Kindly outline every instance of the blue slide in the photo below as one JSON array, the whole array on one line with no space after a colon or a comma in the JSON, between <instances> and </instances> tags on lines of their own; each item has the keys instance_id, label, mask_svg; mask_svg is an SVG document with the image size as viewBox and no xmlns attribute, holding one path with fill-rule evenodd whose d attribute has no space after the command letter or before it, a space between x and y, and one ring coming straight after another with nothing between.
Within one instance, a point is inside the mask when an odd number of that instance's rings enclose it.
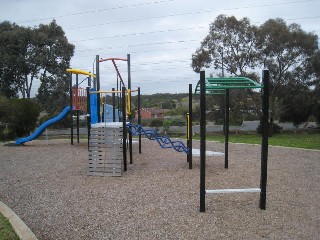
<instances>
[{"instance_id":1,"label":"blue slide","mask_svg":"<svg viewBox=\"0 0 320 240\"><path fill-rule=\"evenodd\" d=\"M71 109L70 106L68 106L64 108L64 109L60 114L55 117L51 119L50 119L39 126L34 132L34 133L27 137L17 139L15 143L18 145L20 145L28 141L30 141L38 137L43 133L46 128L61 120L66 117L69 113Z\"/></svg>"}]
</instances>

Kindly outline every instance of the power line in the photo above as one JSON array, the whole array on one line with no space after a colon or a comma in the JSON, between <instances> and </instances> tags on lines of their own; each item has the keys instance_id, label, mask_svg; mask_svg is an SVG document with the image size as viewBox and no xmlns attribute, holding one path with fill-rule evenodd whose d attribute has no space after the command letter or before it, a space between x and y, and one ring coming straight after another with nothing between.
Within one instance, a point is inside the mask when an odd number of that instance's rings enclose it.
<instances>
[{"instance_id":1,"label":"power line","mask_svg":"<svg viewBox=\"0 0 320 240\"><path fill-rule=\"evenodd\" d=\"M130 51L130 54L134 54L139 53L139 54L144 53L150 53L159 52L163 52L163 49L157 49L155 50L151 50L135 51ZM166 52L171 51L177 51L190 50L190 47L185 47L183 48L178 48L170 49L166 49ZM77 58L91 58L94 56L90 55L79 55L81 56L77 56ZM116 55L114 54L119 54L117 53L110 53L107 55L112 56Z\"/></svg>"},{"instance_id":2,"label":"power line","mask_svg":"<svg viewBox=\"0 0 320 240\"><path fill-rule=\"evenodd\" d=\"M39 21L51 19L61 18L74 16L88 14L100 12L113 10L126 8L135 7L140 7L146 5L158 4L162 3L166 3L171 2L176 0L164 0L162 1L155 1L151 2L143 3L128 5L124 5L115 7L100 9L96 9L88 11L82 12L72 13L64 15L49 17L47 17L39 19L28 20L20 22L18 23L25 23Z\"/></svg>"},{"instance_id":3,"label":"power line","mask_svg":"<svg viewBox=\"0 0 320 240\"><path fill-rule=\"evenodd\" d=\"M199 14L215 12L220 11L227 11L245 9L275 6L293 4L315 1L317 0L300 0L298 1L292 1L280 3L266 4L254 5L250 6L246 6L230 8L218 9L202 10L184 13L179 13L164 15L148 17L131 19L115 21L111 21L103 23L98 24L94 24L69 28L66 28L66 30L70 30L82 28L94 27L107 25L114 24L125 23L139 21L156 19L169 17L173 17L189 15Z\"/></svg>"},{"instance_id":4,"label":"power line","mask_svg":"<svg viewBox=\"0 0 320 240\"><path fill-rule=\"evenodd\" d=\"M174 32L189 30L201 29L206 28L203 26L200 26L196 27L181 28L177 29L168 29L156 31L145 32L131 33L124 34L111 36L98 37L94 38L83 39L75 41L71 41L72 43L86 41L98 40L105 39L116 38L120 37L135 36L149 34L159 33Z\"/></svg>"},{"instance_id":5,"label":"power line","mask_svg":"<svg viewBox=\"0 0 320 240\"><path fill-rule=\"evenodd\" d=\"M107 47L103 48L91 49L78 50L78 52L84 52L101 50L110 49L123 49L125 47L130 48L135 47L152 46L166 44L176 44L192 42L197 42L200 40L193 39L191 40L186 40L168 41L161 42L147 43L137 44L122 46Z\"/></svg>"}]
</instances>

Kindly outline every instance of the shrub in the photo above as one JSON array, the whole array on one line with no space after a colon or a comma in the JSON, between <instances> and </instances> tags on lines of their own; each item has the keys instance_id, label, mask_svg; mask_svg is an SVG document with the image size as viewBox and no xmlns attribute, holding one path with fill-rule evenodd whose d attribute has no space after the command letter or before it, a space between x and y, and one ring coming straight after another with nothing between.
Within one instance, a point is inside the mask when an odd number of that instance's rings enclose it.
<instances>
[{"instance_id":1,"label":"shrub","mask_svg":"<svg viewBox=\"0 0 320 240\"><path fill-rule=\"evenodd\" d=\"M163 121L163 125L165 133L166 134L172 124L172 120L168 119L166 119Z\"/></svg>"},{"instance_id":2,"label":"shrub","mask_svg":"<svg viewBox=\"0 0 320 240\"><path fill-rule=\"evenodd\" d=\"M1 133L2 137L11 138L20 137L24 136L28 134L35 128L40 111L39 107L36 103L29 99L5 99L1 98L0 105L1 112L0 115L0 120L2 127Z\"/></svg>"},{"instance_id":3,"label":"shrub","mask_svg":"<svg viewBox=\"0 0 320 240\"><path fill-rule=\"evenodd\" d=\"M159 127L163 126L163 119L152 119L150 123L150 127Z\"/></svg>"},{"instance_id":4,"label":"shrub","mask_svg":"<svg viewBox=\"0 0 320 240\"><path fill-rule=\"evenodd\" d=\"M174 126L186 126L186 119L181 117L176 117L178 118L173 118L171 122L171 125Z\"/></svg>"},{"instance_id":5,"label":"shrub","mask_svg":"<svg viewBox=\"0 0 320 240\"><path fill-rule=\"evenodd\" d=\"M284 129L275 123L273 123L272 130L272 131L271 133L269 128L269 135L271 135L273 133L279 133ZM261 124L259 124L257 128L257 132L259 133L263 133L262 132Z\"/></svg>"}]
</instances>

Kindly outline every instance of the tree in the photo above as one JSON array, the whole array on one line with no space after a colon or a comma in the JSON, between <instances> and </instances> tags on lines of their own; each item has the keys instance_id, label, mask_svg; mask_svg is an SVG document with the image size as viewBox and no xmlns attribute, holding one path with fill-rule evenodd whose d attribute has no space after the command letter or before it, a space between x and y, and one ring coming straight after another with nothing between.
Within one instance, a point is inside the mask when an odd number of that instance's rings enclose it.
<instances>
[{"instance_id":1,"label":"tree","mask_svg":"<svg viewBox=\"0 0 320 240\"><path fill-rule=\"evenodd\" d=\"M259 54L256 47L258 28L252 25L251 26L249 19L245 18L238 20L234 17L228 17L224 15L219 15L214 22L210 24L209 33L201 43L201 45L192 56L192 67L195 72L199 72L203 67L207 68L212 67L215 69L223 69L227 75L248 77L254 80L258 81L258 74L252 71L259 65ZM247 90L256 105L255 106L257 114L260 114L261 107L258 104L259 100L251 89Z\"/></svg>"},{"instance_id":2,"label":"tree","mask_svg":"<svg viewBox=\"0 0 320 240\"><path fill-rule=\"evenodd\" d=\"M38 51L39 60L41 63L42 68L40 74L40 78L41 84L38 90L37 98L43 108L47 110L50 114L55 114L60 111L68 103L69 87L69 79L65 70L69 67L71 58L73 55L75 45L69 44L64 32L61 27L57 25L54 20L50 24L46 25L41 24L35 32L36 41L39 47Z\"/></svg>"},{"instance_id":3,"label":"tree","mask_svg":"<svg viewBox=\"0 0 320 240\"><path fill-rule=\"evenodd\" d=\"M31 28L20 27L14 23L4 22L0 24L0 91L8 97L16 97L19 92L23 98L30 98L32 86L35 80L40 80L41 82L37 97L41 104L42 108L50 112L60 111L68 102L68 79L65 70L69 67L71 58L74 51L74 45L69 43L62 28L56 24L54 20L47 25L41 24L39 27Z\"/></svg>"},{"instance_id":4,"label":"tree","mask_svg":"<svg viewBox=\"0 0 320 240\"><path fill-rule=\"evenodd\" d=\"M320 126L320 98L319 100L320 92L320 84L316 86L312 93L314 101L313 102L314 104L312 110L314 116L318 125Z\"/></svg>"},{"instance_id":5,"label":"tree","mask_svg":"<svg viewBox=\"0 0 320 240\"><path fill-rule=\"evenodd\" d=\"M212 66L216 69L224 68L228 75L249 77L257 81L260 72L262 68L269 68L271 80L270 103L270 122L272 126L277 109L282 109L277 106L278 100L282 98L280 91L284 87L291 82L298 83L308 87L308 83L314 82L315 74L315 68L314 59L318 52L318 39L316 35L312 33L305 33L298 24L292 24L288 25L281 19L271 19L267 21L259 27L252 26L247 18L238 20L234 17L227 17L220 14L210 26L210 30L208 35L201 44L201 46L192 56L192 67L197 73L203 67L208 67ZM249 91L253 97L253 92ZM254 102L259 102L255 99Z\"/></svg>"},{"instance_id":6,"label":"tree","mask_svg":"<svg viewBox=\"0 0 320 240\"><path fill-rule=\"evenodd\" d=\"M280 121L287 122L292 122L297 127L302 123L307 121L312 111L313 103L313 99L309 97L311 93L310 89L304 85L300 83L289 83L284 89L281 104Z\"/></svg>"},{"instance_id":7,"label":"tree","mask_svg":"<svg viewBox=\"0 0 320 240\"><path fill-rule=\"evenodd\" d=\"M224 15L219 15L214 22L210 24L209 33L201 43L201 45L192 56L192 67L195 72L199 72L203 67L207 68L212 66L216 69L225 69L227 73L236 76L245 76L250 73L250 71L256 67L258 62L258 54L256 50L256 36L257 28L251 25L249 19L245 18L238 20L234 17L228 17Z\"/></svg>"},{"instance_id":8,"label":"tree","mask_svg":"<svg viewBox=\"0 0 320 240\"><path fill-rule=\"evenodd\" d=\"M24 84L23 80L27 72L27 66L26 59L28 47L30 43L30 37L31 29L22 27L15 24L6 21L0 24L0 89L3 94L8 97L15 97L20 91L24 96L26 91L23 91Z\"/></svg>"},{"instance_id":9,"label":"tree","mask_svg":"<svg viewBox=\"0 0 320 240\"><path fill-rule=\"evenodd\" d=\"M270 19L259 28L259 33L258 48L260 51L260 60L262 67L269 69L270 73L271 86L270 93L270 117L271 121L275 117L276 99L283 97L279 94L279 90L285 85L292 84L289 88L298 85L301 89L303 86L308 86L308 82L311 82L314 74L314 72L310 66L312 65L312 59L318 50L318 39L316 35L312 33L305 33L298 24L292 24L288 25L281 19Z\"/></svg>"}]
</instances>

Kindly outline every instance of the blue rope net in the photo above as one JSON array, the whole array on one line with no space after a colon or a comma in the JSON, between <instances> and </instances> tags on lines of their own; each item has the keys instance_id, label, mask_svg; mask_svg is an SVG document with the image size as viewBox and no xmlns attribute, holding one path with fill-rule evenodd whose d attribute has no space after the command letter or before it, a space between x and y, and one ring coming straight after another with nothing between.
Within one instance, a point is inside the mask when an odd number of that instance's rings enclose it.
<instances>
[{"instance_id":1,"label":"blue rope net","mask_svg":"<svg viewBox=\"0 0 320 240\"><path fill-rule=\"evenodd\" d=\"M161 136L155 129L145 129L140 125L139 124L127 123L126 126L129 131L135 136L144 135L150 140L156 140L161 147L162 148L173 148L175 151L180 152L184 152L187 154L189 153L189 149L185 146L183 142L178 140L174 141L172 141L169 137L165 136Z\"/></svg>"}]
</instances>

